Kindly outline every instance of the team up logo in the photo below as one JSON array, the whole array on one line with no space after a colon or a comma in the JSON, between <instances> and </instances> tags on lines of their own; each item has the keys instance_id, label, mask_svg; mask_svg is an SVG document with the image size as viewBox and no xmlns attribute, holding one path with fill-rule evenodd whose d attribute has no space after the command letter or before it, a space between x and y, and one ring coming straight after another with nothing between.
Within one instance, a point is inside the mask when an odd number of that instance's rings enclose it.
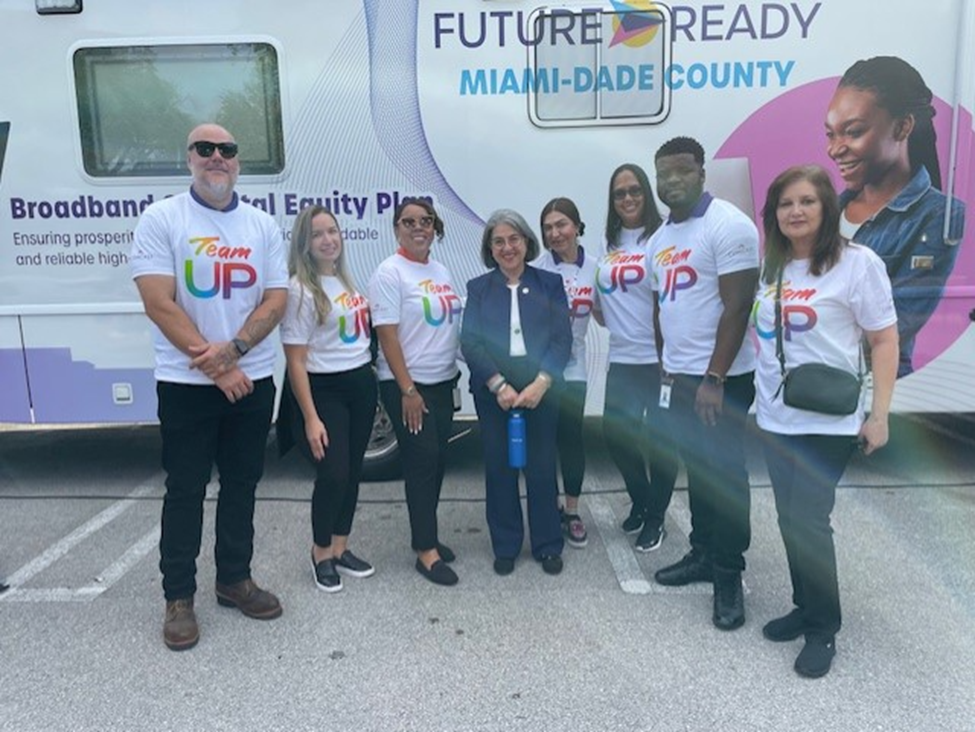
<instances>
[{"instance_id":1,"label":"team up logo","mask_svg":"<svg viewBox=\"0 0 975 732\"><path fill-rule=\"evenodd\" d=\"M698 275L695 269L687 263L691 254L691 249L677 251L675 246L665 248L654 256L655 265L665 269L665 279L659 293L659 303L676 300L679 293L692 288L698 282Z\"/></svg>"},{"instance_id":2,"label":"team up logo","mask_svg":"<svg viewBox=\"0 0 975 732\"><path fill-rule=\"evenodd\" d=\"M619 0L611 0L615 11L612 22L614 34L609 43L610 48L622 44L631 48L638 48L651 43L656 36L663 22L662 16L652 0L630 0L626 2Z\"/></svg>"},{"instance_id":3,"label":"team up logo","mask_svg":"<svg viewBox=\"0 0 975 732\"><path fill-rule=\"evenodd\" d=\"M645 255L620 252L612 252L606 256L597 269L597 288L602 295L610 295L618 290L622 293L626 293L629 288L637 286L646 276Z\"/></svg>"},{"instance_id":4,"label":"team up logo","mask_svg":"<svg viewBox=\"0 0 975 732\"><path fill-rule=\"evenodd\" d=\"M339 337L343 343L350 344L354 343L361 338L371 338L371 330L369 310L366 298L358 293L352 294L346 292L339 295L333 302L345 312L338 317Z\"/></svg>"},{"instance_id":5,"label":"team up logo","mask_svg":"<svg viewBox=\"0 0 975 732\"><path fill-rule=\"evenodd\" d=\"M440 327L446 323L451 324L460 318L463 308L460 297L454 292L450 284L438 284L429 279L419 282L418 286L422 294L424 317L427 323L434 327Z\"/></svg>"},{"instance_id":6,"label":"team up logo","mask_svg":"<svg viewBox=\"0 0 975 732\"><path fill-rule=\"evenodd\" d=\"M594 303L594 288L591 286L576 286L574 285L566 288L566 293L570 307L570 317L573 319L581 319L589 316L593 309Z\"/></svg>"},{"instance_id":7,"label":"team up logo","mask_svg":"<svg viewBox=\"0 0 975 732\"><path fill-rule=\"evenodd\" d=\"M250 258L252 251L249 247L236 247L220 243L220 237L212 236L193 237L188 240L193 249L193 257L186 259L184 263L184 276L187 289L192 296L202 299L208 299L221 295L223 299L229 300L235 289L246 289L254 286L257 281L257 273L253 266L246 261Z\"/></svg>"},{"instance_id":8,"label":"team up logo","mask_svg":"<svg viewBox=\"0 0 975 732\"><path fill-rule=\"evenodd\" d=\"M818 318L815 308L808 304L803 304L813 300L817 292L816 288L800 289L792 289L789 281L784 281L782 287L782 325L783 339L790 342L794 334L811 331L816 325ZM757 299L752 309L752 319L757 335L761 338L768 340L775 338L774 324L771 330L764 330L759 327L758 320L759 301ZM765 290L762 298L774 301L776 285L768 285Z\"/></svg>"}]
</instances>

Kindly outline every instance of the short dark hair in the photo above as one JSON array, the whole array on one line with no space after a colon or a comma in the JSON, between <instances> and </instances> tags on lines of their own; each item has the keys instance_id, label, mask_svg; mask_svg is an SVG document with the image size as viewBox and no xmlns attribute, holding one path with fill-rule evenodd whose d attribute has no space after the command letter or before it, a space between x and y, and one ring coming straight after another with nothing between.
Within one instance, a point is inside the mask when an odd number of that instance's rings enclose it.
<instances>
[{"instance_id":1,"label":"short dark hair","mask_svg":"<svg viewBox=\"0 0 975 732\"><path fill-rule=\"evenodd\" d=\"M408 206L413 205L423 208L434 220L434 230L438 240L439 241L443 239L445 231L443 220L438 215L432 203L422 198L416 198L414 199L406 198L399 203L394 210L393 219L393 227L395 228L399 221L404 209Z\"/></svg>"},{"instance_id":2,"label":"short dark hair","mask_svg":"<svg viewBox=\"0 0 975 732\"><path fill-rule=\"evenodd\" d=\"M542 237L541 241L543 246L547 249L549 248L545 240L544 231L545 233L544 222L545 217L554 211L563 214L569 218L576 227L578 236L583 236L585 229L585 224L581 220L577 206L572 200L566 197L557 197L550 200L542 209L539 220Z\"/></svg>"},{"instance_id":3,"label":"short dark hair","mask_svg":"<svg viewBox=\"0 0 975 732\"><path fill-rule=\"evenodd\" d=\"M658 160L662 157L685 153L693 154L694 160L703 167L705 156L703 146L694 138L683 136L679 136L666 141L656 152L654 160Z\"/></svg>"},{"instance_id":4,"label":"short dark hair","mask_svg":"<svg viewBox=\"0 0 975 732\"><path fill-rule=\"evenodd\" d=\"M482 260L486 267L495 269L498 265L493 256L491 243L494 227L503 224L507 224L516 230L526 241L526 263L537 258L540 252L538 239L522 215L512 209L500 209L493 212L486 223L482 237L481 250Z\"/></svg>"},{"instance_id":5,"label":"short dark hair","mask_svg":"<svg viewBox=\"0 0 975 732\"><path fill-rule=\"evenodd\" d=\"M639 241L645 241L663 222L655 201L647 173L641 166L633 163L624 163L617 167L611 175L609 182L607 215L605 233L607 249L611 250L616 248L619 244L619 235L622 228L622 221L616 211L613 189L617 176L626 170L633 174L642 190L644 203L641 223L644 229Z\"/></svg>"},{"instance_id":6,"label":"short dark hair","mask_svg":"<svg viewBox=\"0 0 975 732\"><path fill-rule=\"evenodd\" d=\"M791 243L779 228L777 214L778 204L785 189L794 183L807 180L815 189L822 206L822 221L813 250L810 268L812 274L818 276L832 268L839 259L846 242L839 233L841 211L837 194L829 174L819 165L801 165L788 168L777 176L769 187L763 209L763 221L765 234L764 257L762 280L769 285L775 283L781 270L791 257Z\"/></svg>"}]
</instances>

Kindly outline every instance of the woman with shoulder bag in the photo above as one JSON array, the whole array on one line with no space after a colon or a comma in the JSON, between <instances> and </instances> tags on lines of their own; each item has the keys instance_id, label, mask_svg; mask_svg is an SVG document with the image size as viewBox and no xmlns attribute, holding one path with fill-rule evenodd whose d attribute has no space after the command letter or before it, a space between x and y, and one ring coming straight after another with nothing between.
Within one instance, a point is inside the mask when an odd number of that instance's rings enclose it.
<instances>
[{"instance_id":1,"label":"woman with shoulder bag","mask_svg":"<svg viewBox=\"0 0 975 732\"><path fill-rule=\"evenodd\" d=\"M841 619L834 546L830 521L836 486L859 440L865 455L885 445L888 439L888 413L898 365L898 332L890 282L881 259L869 248L845 241L839 234L840 209L837 194L826 171L817 166L797 166L784 171L770 185L763 213L766 236L762 280L752 315L759 342L759 361L756 376L756 410L792 582L794 610L764 625L763 634L769 641L784 642L804 636L806 644L794 663L797 674L818 678L829 672ZM784 374L798 366L815 362L857 375L862 365L861 340L865 337L872 351L873 393L869 416L865 415L862 399L851 414L828 413L786 405L783 392Z\"/></svg>"}]
</instances>

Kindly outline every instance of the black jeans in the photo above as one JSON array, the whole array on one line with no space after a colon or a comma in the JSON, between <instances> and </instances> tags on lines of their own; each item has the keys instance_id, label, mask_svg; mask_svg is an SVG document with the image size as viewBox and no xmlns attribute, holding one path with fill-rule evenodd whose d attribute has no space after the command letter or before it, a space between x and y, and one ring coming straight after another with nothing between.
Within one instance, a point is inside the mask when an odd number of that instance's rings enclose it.
<instances>
[{"instance_id":1,"label":"black jeans","mask_svg":"<svg viewBox=\"0 0 975 732\"><path fill-rule=\"evenodd\" d=\"M303 415L297 405L293 405L294 424L292 429L300 451L314 466L316 471L312 501L312 526L314 543L321 547L330 547L333 536L346 536L350 535L357 503L364 456L373 427L378 396L375 373L369 364L349 371L325 374L308 374L315 408L328 433L329 444L321 461L315 461L305 436Z\"/></svg>"},{"instance_id":2,"label":"black jeans","mask_svg":"<svg viewBox=\"0 0 975 732\"><path fill-rule=\"evenodd\" d=\"M429 412L424 415L422 430L412 435L402 421L402 394L395 380L380 382L380 392L383 403L397 437L401 459L412 536L411 547L419 552L436 548L438 544L437 510L445 470L447 445L452 433L453 407L453 389L457 378L431 385L414 383Z\"/></svg>"},{"instance_id":3,"label":"black jeans","mask_svg":"<svg viewBox=\"0 0 975 732\"><path fill-rule=\"evenodd\" d=\"M584 410L587 388L586 382L576 381L565 381L560 388L560 393L557 433L557 448L564 492L568 496L578 498L581 494L586 462L583 428L584 424Z\"/></svg>"},{"instance_id":4,"label":"black jeans","mask_svg":"<svg viewBox=\"0 0 975 732\"><path fill-rule=\"evenodd\" d=\"M720 568L742 571L745 567L744 553L750 544L750 489L743 442L747 427L747 414L755 393L753 371L742 375L729 377L724 385L722 414L713 427L703 423L694 411L695 397L703 377L690 375L675 375L671 403L672 420L681 455L687 470L692 526L690 542L694 549L707 555Z\"/></svg>"},{"instance_id":5,"label":"black jeans","mask_svg":"<svg viewBox=\"0 0 975 732\"><path fill-rule=\"evenodd\" d=\"M805 624L819 634L831 637L841 628L841 616L835 552L830 516L835 504L836 487L855 448L855 439L850 436L818 435L787 435L763 432L763 447L773 489L781 534L785 546L793 591L793 603L802 613Z\"/></svg>"},{"instance_id":6,"label":"black jeans","mask_svg":"<svg viewBox=\"0 0 975 732\"><path fill-rule=\"evenodd\" d=\"M660 385L660 369L658 364L632 364L610 363L606 385L603 427L608 450L624 481L626 489L633 503L633 510L644 514L650 522L662 525L671 499L679 468L678 452L672 438L672 430L669 425L670 415L659 407Z\"/></svg>"},{"instance_id":7,"label":"black jeans","mask_svg":"<svg viewBox=\"0 0 975 732\"><path fill-rule=\"evenodd\" d=\"M253 520L256 487L263 473L265 449L272 415L275 392L273 380L269 377L254 382L254 391L242 400L231 404L217 386L157 382L158 410L162 439L162 464L167 475L162 514L160 547L164 594L167 600L192 597L196 590L196 559L200 551L206 487L214 464L218 467L220 488L217 503L215 556L217 582L231 584L249 578L253 546Z\"/></svg>"}]
</instances>

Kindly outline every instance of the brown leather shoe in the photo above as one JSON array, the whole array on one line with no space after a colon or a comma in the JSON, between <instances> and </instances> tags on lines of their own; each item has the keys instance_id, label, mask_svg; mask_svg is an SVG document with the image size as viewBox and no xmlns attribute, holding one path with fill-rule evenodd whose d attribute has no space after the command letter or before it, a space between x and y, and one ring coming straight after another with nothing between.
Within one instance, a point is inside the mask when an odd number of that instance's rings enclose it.
<instances>
[{"instance_id":1,"label":"brown leather shoe","mask_svg":"<svg viewBox=\"0 0 975 732\"><path fill-rule=\"evenodd\" d=\"M164 641L167 647L175 651L187 650L196 645L199 639L199 630L194 611L194 601L191 597L166 602L166 610L163 631Z\"/></svg>"},{"instance_id":2,"label":"brown leather shoe","mask_svg":"<svg viewBox=\"0 0 975 732\"><path fill-rule=\"evenodd\" d=\"M227 607L236 607L245 615L252 618L266 620L277 618L282 614L282 607L277 597L271 593L261 589L249 578L240 582L229 585L216 583L216 595L218 604Z\"/></svg>"}]
</instances>

